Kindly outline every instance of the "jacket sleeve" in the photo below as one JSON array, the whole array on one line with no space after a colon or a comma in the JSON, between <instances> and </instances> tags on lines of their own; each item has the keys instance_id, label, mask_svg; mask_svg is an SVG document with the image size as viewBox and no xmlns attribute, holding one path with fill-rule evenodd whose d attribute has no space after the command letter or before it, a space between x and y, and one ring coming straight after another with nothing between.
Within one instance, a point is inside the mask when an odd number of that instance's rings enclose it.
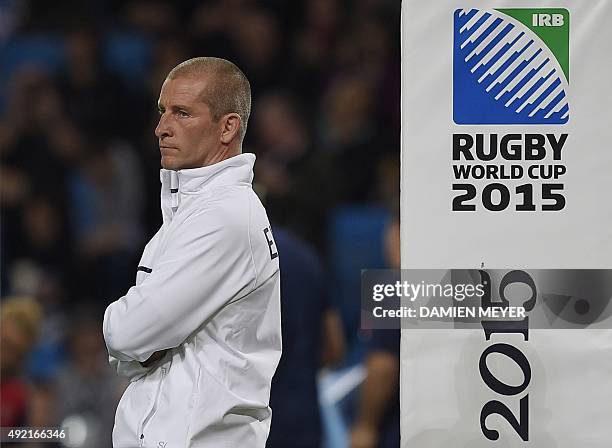
<instances>
[{"instance_id":1,"label":"jacket sleeve","mask_svg":"<svg viewBox=\"0 0 612 448\"><path fill-rule=\"evenodd\" d=\"M132 382L140 378L149 372L150 368L145 367L137 361L122 361L118 359L111 354L109 354L109 363L113 369L115 369L119 376L127 378L131 382Z\"/></svg>"},{"instance_id":2,"label":"jacket sleeve","mask_svg":"<svg viewBox=\"0 0 612 448\"><path fill-rule=\"evenodd\" d=\"M177 347L231 300L241 298L253 289L255 282L255 271L250 247L248 217L217 206L203 210L191 216L174 229L154 263L153 270L142 283L129 289L126 295L108 306L105 312L103 327L105 341L110 354L120 361L145 361L156 351Z\"/></svg>"}]
</instances>

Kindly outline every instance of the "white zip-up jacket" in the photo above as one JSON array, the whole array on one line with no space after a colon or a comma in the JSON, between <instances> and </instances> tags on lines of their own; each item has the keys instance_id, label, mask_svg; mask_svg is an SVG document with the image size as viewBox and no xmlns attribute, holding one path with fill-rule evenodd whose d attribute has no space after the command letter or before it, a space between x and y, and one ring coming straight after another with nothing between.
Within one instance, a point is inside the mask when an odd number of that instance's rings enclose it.
<instances>
[{"instance_id":1,"label":"white zip-up jacket","mask_svg":"<svg viewBox=\"0 0 612 448\"><path fill-rule=\"evenodd\" d=\"M120 375L130 378L130 382L118 405L113 433L113 448L238 448L264 448L270 426L272 410L268 407L271 380L281 355L279 260L265 210L251 187L255 155L241 154L210 166L177 171L161 170L163 226L145 247L137 272L136 283L125 296L108 306L104 316L103 331L111 362ZM148 369L139 364L155 352L167 349L167 355Z\"/></svg>"}]
</instances>

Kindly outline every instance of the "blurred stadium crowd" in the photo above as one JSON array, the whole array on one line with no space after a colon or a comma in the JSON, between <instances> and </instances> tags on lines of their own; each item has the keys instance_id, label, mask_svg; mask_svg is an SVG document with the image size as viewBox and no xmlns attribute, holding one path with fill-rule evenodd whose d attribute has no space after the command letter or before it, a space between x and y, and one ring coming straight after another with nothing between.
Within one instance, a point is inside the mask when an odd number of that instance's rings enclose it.
<instances>
[{"instance_id":1,"label":"blurred stadium crowd","mask_svg":"<svg viewBox=\"0 0 612 448\"><path fill-rule=\"evenodd\" d=\"M249 78L253 92L253 109L243 150L257 154L255 184L276 230L287 243L286 272L294 271L283 292L283 314L292 322L290 300L300 300L302 319L310 302L300 286L312 271L320 283L318 293L326 298L311 301L321 312L313 312L302 333L287 328L278 382L300 370L315 373L331 334L317 335L329 307L341 316L342 349L326 361L340 372L358 365L366 377L370 333L360 330L359 273L361 269L398 265L399 233L396 220L399 197L399 0L232 0L200 1L90 0L86 1L2 0L0 4L0 159L2 342L2 426L71 424L89 432L80 446L108 448L116 404L125 385L108 366L100 328L103 309L133 285L137 263L144 245L162 223L159 207L159 151L153 131L158 119L156 103L163 78L178 63L195 56L219 56L235 62ZM360 396L356 392L341 412L341 423L348 429L359 416ZM343 447L351 436L334 438L330 414L323 412L327 447ZM299 414L301 393L291 381L283 385L294 403L295 420L313 417ZM292 349L310 351L311 359L291 358ZM291 421L291 403L279 403L278 409ZM286 441L277 446L319 446L317 433L310 444L299 445ZM306 350L296 340L319 341Z\"/></svg>"}]
</instances>

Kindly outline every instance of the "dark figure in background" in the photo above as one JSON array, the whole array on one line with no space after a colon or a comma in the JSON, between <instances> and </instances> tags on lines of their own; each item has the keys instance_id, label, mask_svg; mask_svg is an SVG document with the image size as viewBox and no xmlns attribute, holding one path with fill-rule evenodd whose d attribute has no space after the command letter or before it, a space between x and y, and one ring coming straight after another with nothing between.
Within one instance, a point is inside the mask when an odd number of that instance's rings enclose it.
<instances>
[{"instance_id":1,"label":"dark figure in background","mask_svg":"<svg viewBox=\"0 0 612 448\"><path fill-rule=\"evenodd\" d=\"M321 367L338 363L344 355L344 338L339 316L331 307L329 301L329 287L326 283L323 267L311 247L280 227L274 226L274 235L280 258L280 266L282 274L281 291L283 354L272 383L270 403L274 413L267 448L315 448L321 445L321 428L316 378L317 371Z\"/></svg>"},{"instance_id":2,"label":"dark figure in background","mask_svg":"<svg viewBox=\"0 0 612 448\"><path fill-rule=\"evenodd\" d=\"M367 348L368 353L366 357L365 366L367 370L367 376L361 388L361 398L356 421L353 425L351 433L351 448L398 448L400 444L399 372L400 368L400 331L395 329L380 329L373 330L372 337ZM400 269L400 231L399 216L389 224L384 236L385 250L388 265L392 268Z\"/></svg>"},{"instance_id":3,"label":"dark figure in background","mask_svg":"<svg viewBox=\"0 0 612 448\"><path fill-rule=\"evenodd\" d=\"M64 113L63 102L55 85L44 71L26 66L14 73L7 87L7 95L4 113L0 118L0 219L3 223L0 227L2 258L2 281L1 289L3 294L13 293L10 272L16 263L23 259L28 259L44 269L55 272L64 279L68 278L71 263L72 233L68 224L67 181L70 170L81 150L81 138L77 129Z\"/></svg>"}]
</instances>

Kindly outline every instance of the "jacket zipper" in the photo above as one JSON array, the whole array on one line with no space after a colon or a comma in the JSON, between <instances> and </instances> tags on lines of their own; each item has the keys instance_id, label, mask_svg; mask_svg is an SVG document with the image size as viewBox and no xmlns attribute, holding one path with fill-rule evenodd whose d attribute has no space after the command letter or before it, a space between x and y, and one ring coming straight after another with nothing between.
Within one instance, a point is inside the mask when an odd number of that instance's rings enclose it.
<instances>
[{"instance_id":1,"label":"jacket zipper","mask_svg":"<svg viewBox=\"0 0 612 448\"><path fill-rule=\"evenodd\" d=\"M161 376L154 400L153 405L140 426L139 445L142 448L144 445L144 430L147 424L154 415L157 409L157 407L162 388L163 382L166 375L166 367L161 367Z\"/></svg>"}]
</instances>

